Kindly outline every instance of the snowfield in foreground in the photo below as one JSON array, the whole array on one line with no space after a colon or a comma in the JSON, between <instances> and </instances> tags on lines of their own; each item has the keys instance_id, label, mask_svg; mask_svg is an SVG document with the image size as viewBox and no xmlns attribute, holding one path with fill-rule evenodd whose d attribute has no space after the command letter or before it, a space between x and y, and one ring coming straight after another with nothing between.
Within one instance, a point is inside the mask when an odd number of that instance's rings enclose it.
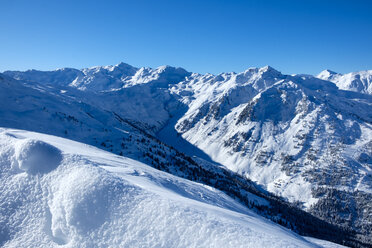
<instances>
[{"instance_id":1,"label":"snowfield in foreground","mask_svg":"<svg viewBox=\"0 0 372 248\"><path fill-rule=\"evenodd\" d=\"M229 247L316 247L318 246L289 231L258 216L223 193L212 188L173 176L154 169L139 162L112 154L84 144L49 135L12 129L0 129L0 217L0 245L6 247Z\"/></svg>"}]
</instances>

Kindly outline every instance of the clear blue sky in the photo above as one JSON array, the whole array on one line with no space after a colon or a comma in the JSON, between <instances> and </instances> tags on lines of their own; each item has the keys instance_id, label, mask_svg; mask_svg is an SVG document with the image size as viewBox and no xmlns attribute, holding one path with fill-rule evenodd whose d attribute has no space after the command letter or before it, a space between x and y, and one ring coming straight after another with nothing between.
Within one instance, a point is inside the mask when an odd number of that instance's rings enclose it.
<instances>
[{"instance_id":1,"label":"clear blue sky","mask_svg":"<svg viewBox=\"0 0 372 248\"><path fill-rule=\"evenodd\" d=\"M249 67L258 67L269 65L285 73L302 73L315 74L326 68L343 73L353 71L372 69L372 1L351 0L347 1L307 0L266 0L249 1L189 0L185 1L139 0L128 1L96 0L89 1L67 0L1 0L0 5L0 71L34 69L49 70L62 67L82 68L91 66L116 64L122 61L138 67L143 66L156 67L162 65L180 66L190 71L203 73L208 72L216 74L225 71L242 71Z\"/></svg>"}]
</instances>

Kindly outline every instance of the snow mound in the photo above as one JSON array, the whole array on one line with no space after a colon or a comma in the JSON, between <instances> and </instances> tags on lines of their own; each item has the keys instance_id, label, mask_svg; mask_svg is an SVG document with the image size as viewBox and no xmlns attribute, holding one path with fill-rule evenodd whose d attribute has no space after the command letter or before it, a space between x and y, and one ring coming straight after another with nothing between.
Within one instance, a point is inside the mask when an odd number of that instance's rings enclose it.
<instances>
[{"instance_id":1,"label":"snow mound","mask_svg":"<svg viewBox=\"0 0 372 248\"><path fill-rule=\"evenodd\" d=\"M61 151L57 148L49 144L39 140L30 139L26 139L19 142L15 148L15 158L19 168L20 169L30 174L47 173L57 168L60 163L62 159Z\"/></svg>"},{"instance_id":2,"label":"snow mound","mask_svg":"<svg viewBox=\"0 0 372 248\"><path fill-rule=\"evenodd\" d=\"M125 184L117 179L111 176L104 170L91 166L78 167L65 171L69 173L62 174L59 181L53 184L53 196L49 203L51 218L51 229L52 235L55 241L60 244L65 244L78 235L83 236L91 232L100 227L105 223L108 225L108 219L110 215L110 207L111 213L116 198L130 187L125 188Z\"/></svg>"}]
</instances>

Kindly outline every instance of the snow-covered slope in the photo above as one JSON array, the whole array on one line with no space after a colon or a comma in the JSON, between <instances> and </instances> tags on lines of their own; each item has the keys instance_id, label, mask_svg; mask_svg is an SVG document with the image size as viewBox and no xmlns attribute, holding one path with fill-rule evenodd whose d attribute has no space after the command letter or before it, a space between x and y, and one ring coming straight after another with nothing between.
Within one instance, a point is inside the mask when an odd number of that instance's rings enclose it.
<instances>
[{"instance_id":1,"label":"snow-covered slope","mask_svg":"<svg viewBox=\"0 0 372 248\"><path fill-rule=\"evenodd\" d=\"M223 185L208 178L214 175L213 168L219 168L218 175L235 183L236 177L223 177L227 172L220 169L227 168L241 175L239 179L248 178L257 182L263 187L324 220L347 228L351 227L358 234L357 239L371 243L372 225L372 208L369 203L372 196L372 101L371 95L337 89L334 83L311 76L301 75L294 76L284 75L269 66L261 68L251 68L241 73L225 73L218 75L190 73L182 69L166 66L155 69L147 68L137 69L125 64L82 69L75 78L68 76L56 81L54 76L47 80L48 72L39 72L38 76L33 76L28 72L5 72L10 76L28 81L17 81L22 87L42 89L45 94L51 94L63 100L83 103L99 113L92 116L106 116L104 125L108 132L102 133L101 126L91 127L92 132L100 138L98 143L88 139L81 139L78 131L71 138L94 145L150 163L155 167L196 181L203 175L203 183L208 182L215 187ZM7 126L39 131L45 118L35 119L29 126L19 114L9 119L17 120L17 127L7 120ZM9 102L16 102L10 107L3 106L3 113L12 114L18 108L17 101L23 97L12 97L7 92ZM326 70L319 77L333 81L343 76ZM195 158L192 163L187 156L182 159L170 145L190 156L197 155L205 160ZM194 176L193 163L208 169L206 174L199 166L198 176ZM46 132L62 136L61 126ZM178 165L178 158L186 163L188 172L183 172L183 167ZM145 134L158 138L168 145L157 143ZM233 195L237 195L241 186L234 186ZM76 119L85 118L83 113L76 113ZM231 184L222 190L230 193ZM171 163L167 154L175 154ZM137 138L128 140L134 131ZM124 131L117 137L117 128ZM121 149L119 143L131 149ZM64 108L65 113L72 108ZM115 141L116 137L125 141ZM13 92L10 86L8 92Z\"/></svg>"},{"instance_id":2,"label":"snow-covered slope","mask_svg":"<svg viewBox=\"0 0 372 248\"><path fill-rule=\"evenodd\" d=\"M212 159L266 187L266 189L301 205L310 212L336 223L353 227L357 230L371 230L371 216L372 210L369 204L372 194L372 97L364 94L338 90L333 83L310 77L278 75L274 72L267 74L261 73L267 69L263 67L241 83L235 78L221 76L221 81L208 80L184 82L178 84L174 91L181 95L182 90L188 90L188 94L183 93L182 102L188 104L188 110L177 122L175 127L182 137L209 155ZM265 82L263 87L252 89L258 82Z\"/></svg>"},{"instance_id":3,"label":"snow-covered slope","mask_svg":"<svg viewBox=\"0 0 372 248\"><path fill-rule=\"evenodd\" d=\"M2 128L0 132L0 225L0 244L4 247L188 247L317 247L295 234L258 216L218 190L161 172L134 160L118 156L81 143L38 133Z\"/></svg>"},{"instance_id":4,"label":"snow-covered slope","mask_svg":"<svg viewBox=\"0 0 372 248\"><path fill-rule=\"evenodd\" d=\"M316 202L312 195L312 189L319 183L311 177L320 175L312 175L315 166L318 170L328 169L332 165L336 172L337 162L331 159L330 154L343 156L343 163L354 165L344 169L343 174L350 170L347 179L338 185L353 190L358 189L371 193L371 186L369 181L361 182L357 179L360 172L362 178L370 174L363 169L359 170L355 168L356 164L363 168L363 162L357 162L360 156L370 157L370 145L372 134L371 126L372 118L372 98L366 95L338 91L331 83L315 79L306 79L291 77L283 79L277 79L268 87L256 92L250 97L244 91L245 85L235 85L219 91L219 87L226 87L232 81L228 80L220 84L214 83L210 86L216 99L201 101L199 96L189 102L190 107L184 116L179 119L176 128L184 138L211 156L213 160L225 165L230 169L245 175L261 184L266 186L269 190L293 200L299 200L309 207ZM205 88L208 83L204 81L197 83ZM303 173L310 173L307 177L298 176ZM322 165L314 165L320 161ZM185 97L185 102L191 99ZM205 94L206 90L199 90Z\"/></svg>"},{"instance_id":5,"label":"snow-covered slope","mask_svg":"<svg viewBox=\"0 0 372 248\"><path fill-rule=\"evenodd\" d=\"M329 70L325 70L316 76L321 79L330 81L336 84L339 88L340 89L353 91L368 94L372 94L372 70L363 71L344 74L343 75L338 73L333 72Z\"/></svg>"},{"instance_id":6,"label":"snow-covered slope","mask_svg":"<svg viewBox=\"0 0 372 248\"><path fill-rule=\"evenodd\" d=\"M61 136L93 145L107 147L111 151L118 153L122 152L127 154L134 153L138 150L133 139L142 139L143 137L134 127L114 113L86 103L81 101L81 97L74 96L73 89L62 90L34 83L27 84L0 74L0 98L2 103L0 106L0 125L4 127L19 128ZM130 148L127 144L131 144Z\"/></svg>"},{"instance_id":7,"label":"snow-covered slope","mask_svg":"<svg viewBox=\"0 0 372 248\"><path fill-rule=\"evenodd\" d=\"M57 89L57 94L62 91L64 95L74 96L74 98L94 106L114 112L125 118L133 121L147 129L158 130L169 118L170 113L180 106L169 93L168 88L170 84L176 84L192 74L183 69L169 66L164 66L154 69L143 67L139 69L124 63L121 63L114 66L106 66L87 68L81 70L71 69L58 69L54 71L42 71L30 70L25 72L11 71L4 72L4 75L21 81L29 86L37 84L41 86L48 87L47 91L52 91Z\"/></svg>"}]
</instances>

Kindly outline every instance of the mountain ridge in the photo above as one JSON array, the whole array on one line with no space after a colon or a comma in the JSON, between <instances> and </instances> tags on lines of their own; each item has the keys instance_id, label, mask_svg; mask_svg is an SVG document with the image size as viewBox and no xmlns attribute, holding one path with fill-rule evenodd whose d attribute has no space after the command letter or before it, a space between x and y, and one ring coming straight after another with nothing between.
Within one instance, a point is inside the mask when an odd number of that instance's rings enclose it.
<instances>
[{"instance_id":1,"label":"mountain ridge","mask_svg":"<svg viewBox=\"0 0 372 248\"><path fill-rule=\"evenodd\" d=\"M310 76L296 75L284 75L272 67L250 68L240 73L222 73L218 75L192 73L179 68L165 66L154 69L142 67L132 75L111 73L108 68L97 67L90 77L82 77L81 84L53 83L53 76L49 81L46 76L40 87L44 90L71 99L80 100L102 111L111 113L116 120L125 119L126 130L130 131L130 124L139 127L146 133L168 144L167 135L171 130L176 140L174 146L182 151L182 140L199 149L214 161L240 175L251 179L269 191L281 196L316 216L337 225L351 227L366 237L371 233L372 227L369 223L372 211L366 202L371 198L372 186L371 174L372 164L372 95L339 89L336 83ZM22 73L7 72L5 75L22 77ZM115 148L115 142L105 143L106 147L112 145L118 154L121 149ZM35 87L35 83L28 81L22 81L28 87ZM183 151L190 156L194 156L190 151ZM150 155L149 161L155 161ZM24 79L30 75L24 74ZM38 81L37 76L33 81Z\"/></svg>"}]
</instances>

